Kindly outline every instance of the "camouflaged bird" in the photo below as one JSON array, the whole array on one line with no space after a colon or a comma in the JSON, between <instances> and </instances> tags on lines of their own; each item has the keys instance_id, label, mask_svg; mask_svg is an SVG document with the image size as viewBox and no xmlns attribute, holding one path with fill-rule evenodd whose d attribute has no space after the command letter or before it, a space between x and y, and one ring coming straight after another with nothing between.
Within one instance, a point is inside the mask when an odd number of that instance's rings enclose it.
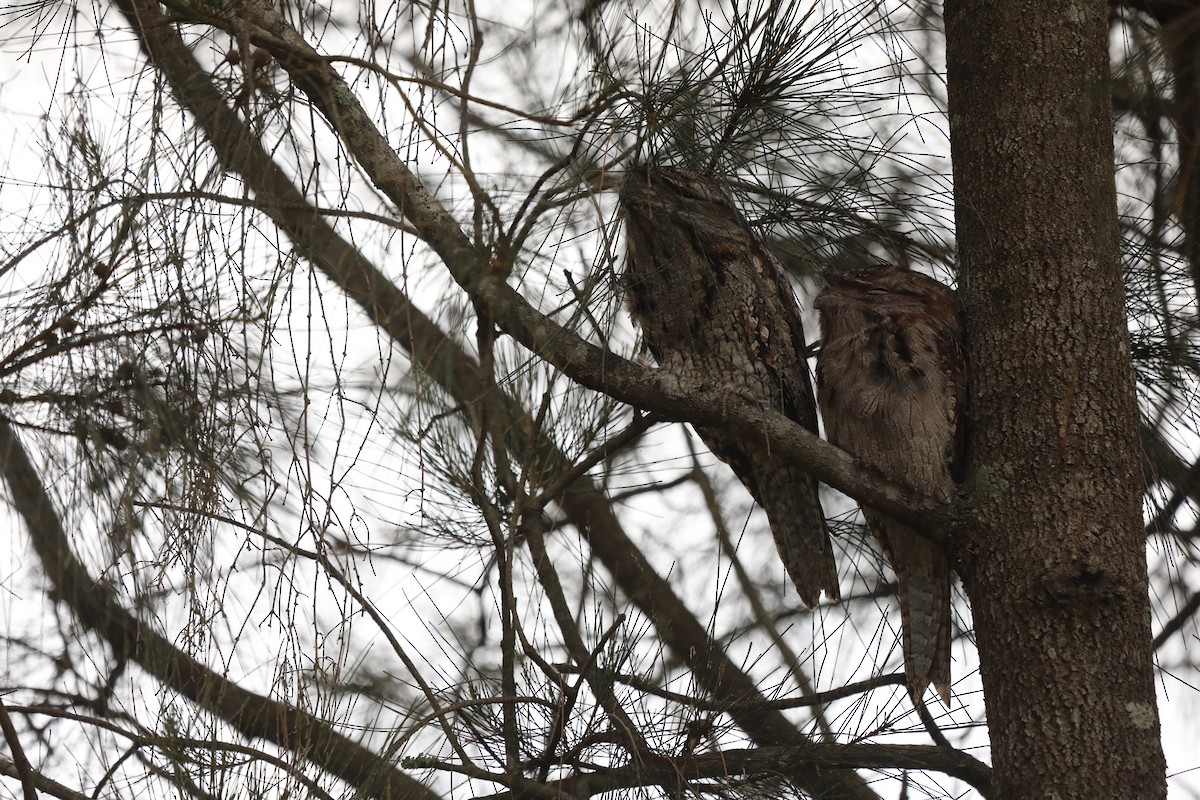
<instances>
[{"instance_id":1,"label":"camouflaged bird","mask_svg":"<svg viewBox=\"0 0 1200 800\"><path fill-rule=\"evenodd\" d=\"M638 167L627 176L621 197L628 258L622 281L631 313L666 380L681 390L700 387L726 389L783 414L815 433L818 429L815 402L804 353L805 343L798 302L783 270L759 240L714 179L684 168ZM731 468L766 512L779 554L804 604L815 606L823 591L830 600L838 597L836 568L815 478L759 441L748 441L719 427L693 426L707 446Z\"/></svg>"},{"instance_id":2,"label":"camouflaged bird","mask_svg":"<svg viewBox=\"0 0 1200 800\"><path fill-rule=\"evenodd\" d=\"M822 331L822 345L817 363L818 396L828 439L859 459L941 501L951 501L962 466L963 411L967 393L961 307L956 293L931 277L885 265L827 277L829 285L815 300ZM950 696L951 568L945 548L906 525L868 507L863 510L869 527L880 543L896 574L902 623L902 641L906 678L915 702L921 699L931 683L947 705Z\"/></svg>"}]
</instances>

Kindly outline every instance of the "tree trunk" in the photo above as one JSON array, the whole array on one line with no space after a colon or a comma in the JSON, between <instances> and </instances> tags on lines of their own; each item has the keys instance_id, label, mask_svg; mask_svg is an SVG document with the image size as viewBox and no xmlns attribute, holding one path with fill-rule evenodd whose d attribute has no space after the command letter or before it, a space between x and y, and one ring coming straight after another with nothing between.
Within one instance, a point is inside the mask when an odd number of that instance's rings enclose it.
<instances>
[{"instance_id":1,"label":"tree trunk","mask_svg":"<svg viewBox=\"0 0 1200 800\"><path fill-rule=\"evenodd\" d=\"M1154 691L1139 470L1138 415L1124 311L1115 203L1106 6L1103 0L1028 4L949 0L945 7L949 96L963 298L966 307L972 387L971 452L959 567L972 602L992 745L996 798L1164 798L1167 790Z\"/></svg>"}]
</instances>

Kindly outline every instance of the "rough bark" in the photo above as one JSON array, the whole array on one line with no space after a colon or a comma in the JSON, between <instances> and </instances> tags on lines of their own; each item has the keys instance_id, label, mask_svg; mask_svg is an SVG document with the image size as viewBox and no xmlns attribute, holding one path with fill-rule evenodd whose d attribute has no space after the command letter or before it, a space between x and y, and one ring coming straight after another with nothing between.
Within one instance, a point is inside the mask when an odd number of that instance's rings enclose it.
<instances>
[{"instance_id":1,"label":"rough bark","mask_svg":"<svg viewBox=\"0 0 1200 800\"><path fill-rule=\"evenodd\" d=\"M953 0L946 4L947 63L963 297L966 308L972 389L971 451L960 571L972 602L991 737L996 798L1165 798L1165 771L1154 692L1139 470L1138 414L1125 320L1117 232L1109 90L1106 5L1100 0L1030 4Z\"/></svg>"}]
</instances>

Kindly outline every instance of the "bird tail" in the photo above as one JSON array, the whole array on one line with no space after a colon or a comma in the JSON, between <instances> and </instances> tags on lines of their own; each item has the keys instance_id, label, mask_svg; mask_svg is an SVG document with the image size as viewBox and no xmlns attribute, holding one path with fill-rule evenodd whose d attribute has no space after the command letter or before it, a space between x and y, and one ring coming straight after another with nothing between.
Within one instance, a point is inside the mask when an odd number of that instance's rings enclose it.
<instances>
[{"instance_id":1,"label":"bird tail","mask_svg":"<svg viewBox=\"0 0 1200 800\"><path fill-rule=\"evenodd\" d=\"M839 600L837 569L826 521L819 497L818 482L811 476L795 468L777 468L773 470L759 470L759 487L765 495L757 499L766 511L778 552L788 575L805 605L811 608L817 605L823 590L828 601ZM786 498L786 502L771 501L772 498Z\"/></svg>"},{"instance_id":2,"label":"bird tail","mask_svg":"<svg viewBox=\"0 0 1200 800\"><path fill-rule=\"evenodd\" d=\"M914 540L911 545L926 550L920 557L904 559L906 563L895 564L902 621L902 639L906 678L914 703L920 700L931 683L947 707L950 702L951 582L949 559L937 544L912 533Z\"/></svg>"}]
</instances>

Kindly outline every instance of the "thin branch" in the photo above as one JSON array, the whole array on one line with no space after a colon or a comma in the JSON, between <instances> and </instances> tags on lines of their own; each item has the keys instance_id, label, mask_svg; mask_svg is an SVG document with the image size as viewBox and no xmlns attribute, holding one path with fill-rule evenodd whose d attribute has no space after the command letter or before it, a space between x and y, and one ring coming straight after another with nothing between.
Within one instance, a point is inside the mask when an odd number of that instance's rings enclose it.
<instances>
[{"instance_id":1,"label":"thin branch","mask_svg":"<svg viewBox=\"0 0 1200 800\"><path fill-rule=\"evenodd\" d=\"M468 764L471 760L453 729L448 712L442 708L436 694L424 679L415 663L392 631L392 627L378 610L341 571L331 560L321 553L304 553L316 559L330 576L351 595L384 635L393 651L400 659L423 693L452 747L463 762Z\"/></svg>"},{"instance_id":2,"label":"thin branch","mask_svg":"<svg viewBox=\"0 0 1200 800\"><path fill-rule=\"evenodd\" d=\"M573 465L569 469L554 477L538 495L526 502L530 508L542 508L548 503L560 497L571 486L578 483L592 467L619 453L631 443L639 440L647 431L661 420L651 415L639 415L625 429L610 437Z\"/></svg>"},{"instance_id":3,"label":"thin branch","mask_svg":"<svg viewBox=\"0 0 1200 800\"><path fill-rule=\"evenodd\" d=\"M620 705L612 691L599 684L592 668L597 656L625 618L623 614L617 618L594 648L589 650L584 642L568 606L561 582L545 548L543 522L540 516L526 518L523 538L532 557L539 582L544 589L554 617L562 633L568 652L579 666L582 681L586 681L613 724L639 754L649 751L649 746L629 715ZM548 741L545 756L551 757L566 726L567 718L579 693L580 682L565 692L561 714Z\"/></svg>"}]
</instances>

